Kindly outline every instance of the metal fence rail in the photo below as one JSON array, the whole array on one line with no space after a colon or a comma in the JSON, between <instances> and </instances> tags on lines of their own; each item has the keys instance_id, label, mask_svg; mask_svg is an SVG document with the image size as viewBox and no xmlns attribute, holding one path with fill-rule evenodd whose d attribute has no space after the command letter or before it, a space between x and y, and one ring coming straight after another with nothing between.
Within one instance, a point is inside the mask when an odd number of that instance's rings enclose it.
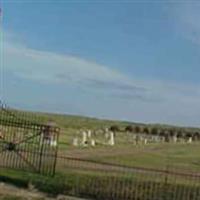
<instances>
[{"instance_id":1,"label":"metal fence rail","mask_svg":"<svg viewBox=\"0 0 200 200\"><path fill-rule=\"evenodd\" d=\"M165 170L160 170L127 166L110 163L100 162L69 157L59 156L58 161L57 170L73 176L74 179L76 180L72 189L73 193L78 196L83 196L101 200L149 200L200 200L200 173L182 172L168 166Z\"/></svg>"}]
</instances>

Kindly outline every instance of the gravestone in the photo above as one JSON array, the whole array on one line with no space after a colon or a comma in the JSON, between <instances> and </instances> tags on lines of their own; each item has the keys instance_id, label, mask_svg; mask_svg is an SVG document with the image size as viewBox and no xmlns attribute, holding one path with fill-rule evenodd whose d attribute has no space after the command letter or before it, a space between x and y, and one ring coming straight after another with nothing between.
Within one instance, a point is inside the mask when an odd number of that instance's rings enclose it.
<instances>
[{"instance_id":1,"label":"gravestone","mask_svg":"<svg viewBox=\"0 0 200 200\"><path fill-rule=\"evenodd\" d=\"M92 131L90 130L88 130L87 134L88 138L91 138L92 136Z\"/></svg>"},{"instance_id":2,"label":"gravestone","mask_svg":"<svg viewBox=\"0 0 200 200\"><path fill-rule=\"evenodd\" d=\"M87 134L84 130L82 133L82 144L83 146L87 146L88 144L87 138Z\"/></svg>"},{"instance_id":3,"label":"gravestone","mask_svg":"<svg viewBox=\"0 0 200 200\"><path fill-rule=\"evenodd\" d=\"M77 137L73 139L73 146L77 147L78 145L78 138Z\"/></svg>"},{"instance_id":4,"label":"gravestone","mask_svg":"<svg viewBox=\"0 0 200 200\"><path fill-rule=\"evenodd\" d=\"M114 134L111 130L110 134L109 143L110 146L114 146L115 145Z\"/></svg>"},{"instance_id":5,"label":"gravestone","mask_svg":"<svg viewBox=\"0 0 200 200\"><path fill-rule=\"evenodd\" d=\"M191 144L192 142L192 137L189 137L187 141L188 144Z\"/></svg>"},{"instance_id":6,"label":"gravestone","mask_svg":"<svg viewBox=\"0 0 200 200\"><path fill-rule=\"evenodd\" d=\"M91 139L91 145L92 147L96 146L96 143L94 139Z\"/></svg>"}]
</instances>

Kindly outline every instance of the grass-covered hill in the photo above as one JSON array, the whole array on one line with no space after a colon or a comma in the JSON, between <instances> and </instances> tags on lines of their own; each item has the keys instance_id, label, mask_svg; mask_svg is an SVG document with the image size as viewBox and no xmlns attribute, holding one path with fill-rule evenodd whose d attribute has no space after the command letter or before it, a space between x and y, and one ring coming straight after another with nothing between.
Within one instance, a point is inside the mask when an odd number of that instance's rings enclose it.
<instances>
[{"instance_id":1,"label":"grass-covered hill","mask_svg":"<svg viewBox=\"0 0 200 200\"><path fill-rule=\"evenodd\" d=\"M167 130L173 130L176 132L180 131L182 132L189 133L193 134L198 132L200 135L200 128L190 127L181 127L162 124L149 124L139 123L124 121L118 121L102 119L93 118L91 117L81 116L62 114L43 113L39 112L30 112L18 110L11 110L11 109L7 112L0 110L0 117L6 119L12 119L16 120L16 118L21 119L27 120L33 122L42 123L44 124L50 121L54 121L56 125L62 129L90 129L94 130L104 128L109 128L113 126L117 127L120 131L124 131L128 127L133 126L131 127L136 127L136 126L140 128L140 132L143 132L145 128L149 128L149 131L155 128L160 131Z\"/></svg>"}]
</instances>

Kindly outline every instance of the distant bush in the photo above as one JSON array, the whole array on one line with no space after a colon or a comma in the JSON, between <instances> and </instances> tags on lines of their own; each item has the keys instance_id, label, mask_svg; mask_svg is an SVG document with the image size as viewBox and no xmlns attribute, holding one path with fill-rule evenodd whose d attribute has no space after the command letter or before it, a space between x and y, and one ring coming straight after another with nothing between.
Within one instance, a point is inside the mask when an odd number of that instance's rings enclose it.
<instances>
[{"instance_id":1,"label":"distant bush","mask_svg":"<svg viewBox=\"0 0 200 200\"><path fill-rule=\"evenodd\" d=\"M177 138L180 138L184 137L184 134L180 129L177 133Z\"/></svg>"},{"instance_id":2,"label":"distant bush","mask_svg":"<svg viewBox=\"0 0 200 200\"><path fill-rule=\"evenodd\" d=\"M135 126L134 129L135 133L140 133L141 131L141 127L139 126Z\"/></svg>"},{"instance_id":3,"label":"distant bush","mask_svg":"<svg viewBox=\"0 0 200 200\"><path fill-rule=\"evenodd\" d=\"M128 132L134 132L134 130L133 126L127 126L126 128L125 126L125 131Z\"/></svg>"},{"instance_id":4,"label":"distant bush","mask_svg":"<svg viewBox=\"0 0 200 200\"><path fill-rule=\"evenodd\" d=\"M185 136L187 138L188 138L192 137L192 133L188 132L187 132Z\"/></svg>"},{"instance_id":5,"label":"distant bush","mask_svg":"<svg viewBox=\"0 0 200 200\"><path fill-rule=\"evenodd\" d=\"M158 128L154 127L153 129L152 127L151 134L154 135L158 135Z\"/></svg>"},{"instance_id":6,"label":"distant bush","mask_svg":"<svg viewBox=\"0 0 200 200\"><path fill-rule=\"evenodd\" d=\"M146 126L143 130L143 133L148 134L150 133L150 129L147 127Z\"/></svg>"},{"instance_id":7,"label":"distant bush","mask_svg":"<svg viewBox=\"0 0 200 200\"><path fill-rule=\"evenodd\" d=\"M198 140L200 140L200 132L195 132L193 135L193 139L197 141Z\"/></svg>"},{"instance_id":8,"label":"distant bush","mask_svg":"<svg viewBox=\"0 0 200 200\"><path fill-rule=\"evenodd\" d=\"M169 135L172 137L175 136L176 132L174 129L170 129L169 131Z\"/></svg>"},{"instance_id":9,"label":"distant bush","mask_svg":"<svg viewBox=\"0 0 200 200\"><path fill-rule=\"evenodd\" d=\"M115 132L121 131L120 130L119 126L115 125L114 125L112 126L111 126L109 130Z\"/></svg>"},{"instance_id":10,"label":"distant bush","mask_svg":"<svg viewBox=\"0 0 200 200\"><path fill-rule=\"evenodd\" d=\"M159 136L164 137L166 136L164 135L166 135L164 130L160 130L159 132Z\"/></svg>"}]
</instances>

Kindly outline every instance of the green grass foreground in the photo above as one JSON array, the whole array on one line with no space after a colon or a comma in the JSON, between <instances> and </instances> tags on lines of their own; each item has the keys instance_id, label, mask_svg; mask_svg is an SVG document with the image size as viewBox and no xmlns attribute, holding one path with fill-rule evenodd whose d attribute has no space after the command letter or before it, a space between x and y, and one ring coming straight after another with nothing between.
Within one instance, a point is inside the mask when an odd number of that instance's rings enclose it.
<instances>
[{"instance_id":1,"label":"green grass foreground","mask_svg":"<svg viewBox=\"0 0 200 200\"><path fill-rule=\"evenodd\" d=\"M141 176L140 177L134 176L128 176L105 175L101 173L84 173L76 171L68 171L68 173L62 174L58 174L54 177L46 177L34 174L17 171L9 170L1 170L0 175L0 181L11 184L13 184L19 187L28 188L30 184L34 186L38 191L44 192L52 196L55 196L59 194L71 195L88 198L95 199L108 199L106 200L114 199L118 200L125 199L131 199L144 200L161 199L170 200L174 199L179 200L194 200L199 199L200 195L200 185L192 182L186 184L184 180L181 182L175 182L171 180L165 181L151 177Z\"/></svg>"}]
</instances>

